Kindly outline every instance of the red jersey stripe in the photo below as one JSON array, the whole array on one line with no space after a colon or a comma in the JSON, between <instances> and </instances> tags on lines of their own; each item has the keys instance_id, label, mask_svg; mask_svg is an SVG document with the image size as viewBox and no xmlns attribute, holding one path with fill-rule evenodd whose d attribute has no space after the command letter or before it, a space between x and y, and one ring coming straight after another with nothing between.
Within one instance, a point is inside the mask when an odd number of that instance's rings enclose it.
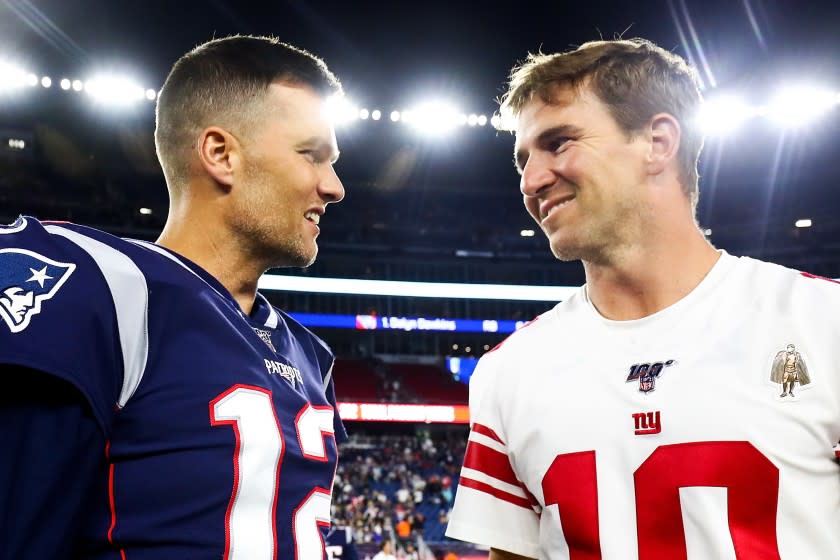
<instances>
[{"instance_id":1,"label":"red jersey stripe","mask_svg":"<svg viewBox=\"0 0 840 560\"><path fill-rule=\"evenodd\" d=\"M840 281L830 278L812 274L810 273L804 272L800 272L801 276L813 279L823 280L837 284L840 284Z\"/></svg>"},{"instance_id":2,"label":"red jersey stripe","mask_svg":"<svg viewBox=\"0 0 840 560\"><path fill-rule=\"evenodd\" d=\"M464 462L464 467L481 472L493 478L514 486L519 486L520 483L511 466L507 455L503 453L474 441L469 441L467 447Z\"/></svg>"},{"instance_id":3,"label":"red jersey stripe","mask_svg":"<svg viewBox=\"0 0 840 560\"><path fill-rule=\"evenodd\" d=\"M459 485L477 490L491 495L496 498L518 506L528 510L533 511L529 503L526 499L501 490L482 482L467 478L461 477Z\"/></svg>"},{"instance_id":4,"label":"red jersey stripe","mask_svg":"<svg viewBox=\"0 0 840 560\"><path fill-rule=\"evenodd\" d=\"M490 428L486 426L476 423L474 423L472 427L472 431L490 438L499 443L505 445L499 436Z\"/></svg>"}]
</instances>

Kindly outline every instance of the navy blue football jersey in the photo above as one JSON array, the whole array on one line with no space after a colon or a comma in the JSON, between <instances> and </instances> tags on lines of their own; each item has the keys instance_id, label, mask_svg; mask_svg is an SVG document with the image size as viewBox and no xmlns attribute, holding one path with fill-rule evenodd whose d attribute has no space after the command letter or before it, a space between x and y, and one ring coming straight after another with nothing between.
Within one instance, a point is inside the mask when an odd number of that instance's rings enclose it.
<instances>
[{"instance_id":1,"label":"navy blue football jersey","mask_svg":"<svg viewBox=\"0 0 840 560\"><path fill-rule=\"evenodd\" d=\"M320 339L258 295L251 315L244 314L229 292L213 277L189 261L152 243L121 239L90 228L23 218L0 231L0 362L46 372L72 384L85 396L108 442L103 453L105 467L83 526L84 558L141 560L179 558L246 560L323 558L337 454L336 441L347 437L336 411L332 378L333 354Z\"/></svg>"},{"instance_id":2,"label":"navy blue football jersey","mask_svg":"<svg viewBox=\"0 0 840 560\"><path fill-rule=\"evenodd\" d=\"M328 560L359 560L358 554L352 536L352 530L348 527L331 527L326 537L326 551Z\"/></svg>"}]
</instances>

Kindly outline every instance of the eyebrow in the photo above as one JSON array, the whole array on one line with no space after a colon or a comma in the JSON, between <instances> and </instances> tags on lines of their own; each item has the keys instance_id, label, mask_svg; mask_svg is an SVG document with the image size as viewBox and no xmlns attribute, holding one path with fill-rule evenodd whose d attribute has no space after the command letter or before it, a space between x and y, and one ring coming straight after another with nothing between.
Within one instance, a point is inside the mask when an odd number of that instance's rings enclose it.
<instances>
[{"instance_id":1,"label":"eyebrow","mask_svg":"<svg viewBox=\"0 0 840 560\"><path fill-rule=\"evenodd\" d=\"M558 137L575 137L581 135L582 129L574 125L566 124L549 128L541 132L537 137L535 142L537 146L543 146L552 140ZM515 148L514 163L517 168L520 172L523 170L528 158L527 153L521 148Z\"/></svg>"}]
</instances>

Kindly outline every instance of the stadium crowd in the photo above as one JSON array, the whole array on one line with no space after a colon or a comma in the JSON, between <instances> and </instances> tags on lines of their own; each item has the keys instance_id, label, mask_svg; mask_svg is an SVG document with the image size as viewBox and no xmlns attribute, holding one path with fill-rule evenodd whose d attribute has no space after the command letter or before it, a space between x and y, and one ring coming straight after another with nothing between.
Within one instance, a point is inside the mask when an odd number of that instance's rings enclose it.
<instances>
[{"instance_id":1,"label":"stadium crowd","mask_svg":"<svg viewBox=\"0 0 840 560\"><path fill-rule=\"evenodd\" d=\"M396 558L406 560L434 558L430 543L440 544L448 540L443 535L450 511L461 462L465 449L465 436L459 431L433 435L428 432L419 432L415 435L351 435L350 440L341 446L341 457L335 479L332 517L336 525L352 527L356 543L377 545L386 540L394 541ZM441 552L446 547L434 546L435 551Z\"/></svg>"}]
</instances>

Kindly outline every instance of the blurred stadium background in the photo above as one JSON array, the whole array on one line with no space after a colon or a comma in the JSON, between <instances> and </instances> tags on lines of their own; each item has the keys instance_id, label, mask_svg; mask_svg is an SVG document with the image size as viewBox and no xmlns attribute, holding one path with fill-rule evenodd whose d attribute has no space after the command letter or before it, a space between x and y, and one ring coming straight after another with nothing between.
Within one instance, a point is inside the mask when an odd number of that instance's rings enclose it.
<instances>
[{"instance_id":1,"label":"blurred stadium background","mask_svg":"<svg viewBox=\"0 0 840 560\"><path fill-rule=\"evenodd\" d=\"M339 357L334 371L342 415L351 435L337 473L333 515L339 523L353 527L362 555L373 555L381 539L394 539L407 556L408 544L441 558L451 551L463 558L487 556L443 536L468 433L468 380L477 359L519 326L563 299L565 291L584 282L580 265L553 261L543 237L523 209L511 157L512 137L496 129L495 102L511 63L541 46L547 52L613 33L647 37L683 55L698 67L709 109L700 118L710 133L701 163L700 225L716 247L834 278L840 276L840 174L837 163L840 134L840 5L835 1L810 3L807 13L787 1L711 1L665 0L647 3L595 2L586 7L548 6L533 1L484 15L465 3L396 7L383 3L288 2L274 8L231 2L182 2L157 15L164 3L121 6L91 1L71 3L6 0L0 6L0 223L10 223L20 214L91 225L119 235L154 241L166 218L167 194L152 142L154 99L170 63L188 48L211 37L235 33L274 34L322 55L344 81L349 97L337 113L341 159L336 167L348 192L344 202L330 207L321 224L320 257L311 268L273 271L261 284L267 297L326 339Z\"/></svg>"}]
</instances>

